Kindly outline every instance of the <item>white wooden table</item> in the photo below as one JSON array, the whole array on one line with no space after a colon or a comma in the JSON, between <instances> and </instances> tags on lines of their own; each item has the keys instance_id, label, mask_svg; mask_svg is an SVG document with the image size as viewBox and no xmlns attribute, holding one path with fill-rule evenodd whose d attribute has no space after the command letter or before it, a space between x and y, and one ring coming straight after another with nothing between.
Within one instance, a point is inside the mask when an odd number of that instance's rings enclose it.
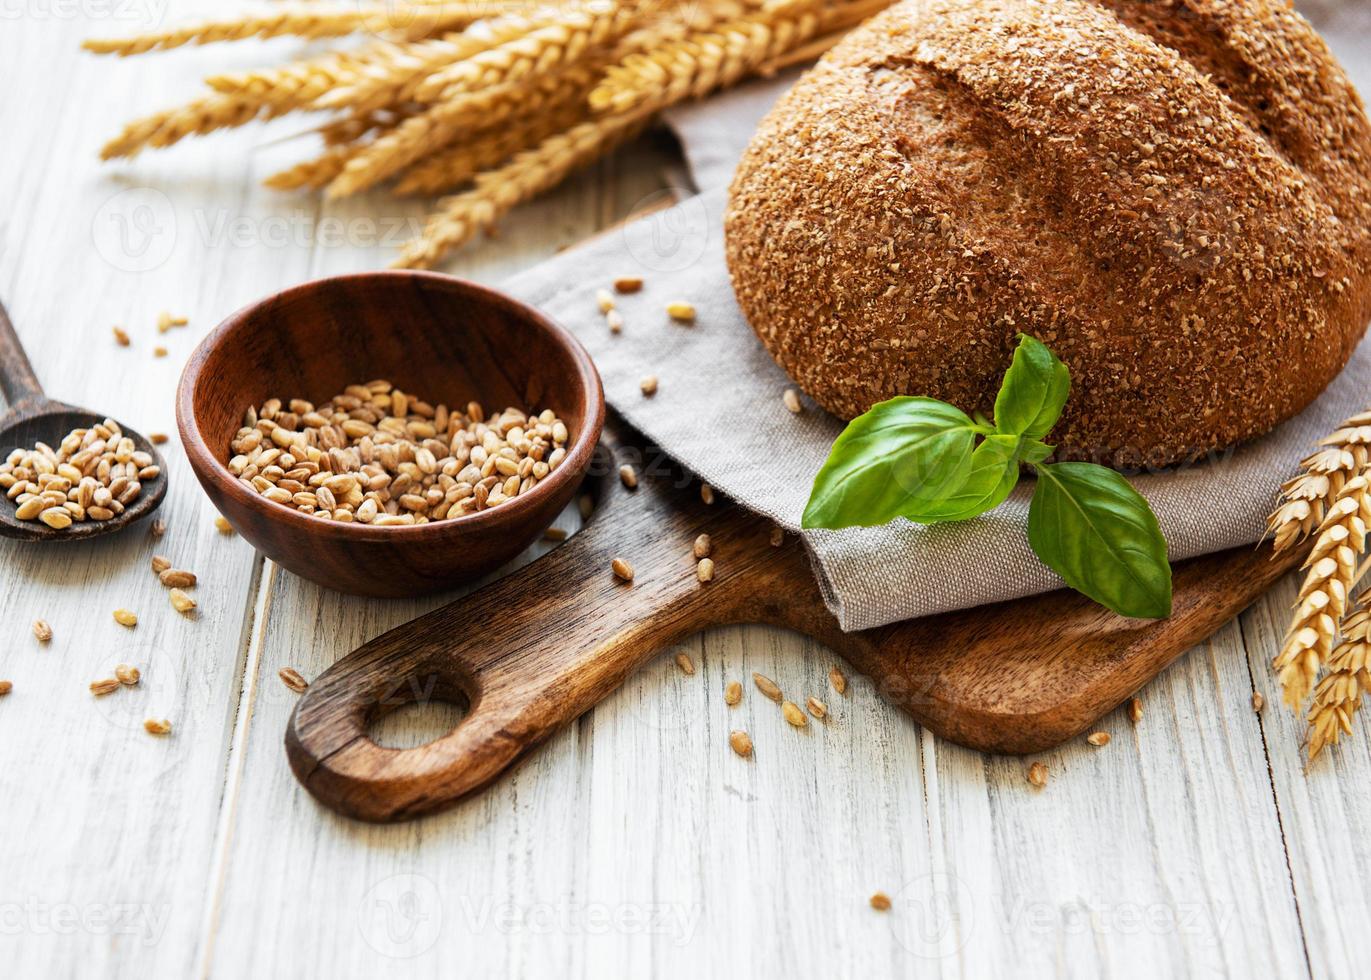
<instances>
[{"instance_id":1,"label":"white wooden table","mask_svg":"<svg viewBox=\"0 0 1371 980\"><path fill-rule=\"evenodd\" d=\"M720 698L725 680L763 671L793 690L820 690L832 658L810 642L763 628L720 629L684 645L701 669L687 678L663 657L489 791L436 818L390 828L348 822L317 806L289 774L281 739L295 697L275 677L287 664L312 677L353 647L443 601L366 601L329 593L265 562L240 538L218 535L208 503L173 440L163 541L138 530L72 549L0 545L0 674L15 687L0 703L0 969L5 978L342 976L1027 976L1364 975L1371 854L1371 759L1365 726L1307 776L1301 771L1300 728L1279 705L1269 666L1294 589L1289 581L1142 691L1145 717L1135 727L1120 711L1101 722L1113 741L1100 750L1079 742L1042 756L1052 781L1038 793L1024 779L1027 761L979 755L934 739L857 680L830 723L797 735L753 692L731 712ZM123 119L186 95L201 72L272 60L290 45L205 48L117 63L79 54L80 36L131 32L159 20L146 1L7 4L1 30L0 291L51 394L109 412L145 432L174 430L172 394L181 364L199 338L232 309L306 277L383 266L402 228L423 210L378 196L336 205L259 190L258 180L301 150L274 140L303 128L298 122L202 140L122 166L99 166L96 149ZM665 150L634 147L509 222L500 237L463 252L447 269L494 282L621 217L660 186ZM201 575L195 621L176 615L147 567L154 550ZM451 723L435 709L386 722L391 744L415 744ZM85 689L123 660L143 665L143 685L97 701ZM743 764L726 745L740 717L756 741L756 761ZM192 325L159 338L153 323L160 309L189 315ZM170 717L175 735L155 740L140 729L146 716ZM42 646L28 632L36 616L51 622L56 638ZM110 617L120 605L141 616L131 632ZM878 888L896 901L884 915L866 904ZM114 346L114 323L134 335L131 349ZM1255 690L1269 703L1259 716L1249 705Z\"/></svg>"}]
</instances>

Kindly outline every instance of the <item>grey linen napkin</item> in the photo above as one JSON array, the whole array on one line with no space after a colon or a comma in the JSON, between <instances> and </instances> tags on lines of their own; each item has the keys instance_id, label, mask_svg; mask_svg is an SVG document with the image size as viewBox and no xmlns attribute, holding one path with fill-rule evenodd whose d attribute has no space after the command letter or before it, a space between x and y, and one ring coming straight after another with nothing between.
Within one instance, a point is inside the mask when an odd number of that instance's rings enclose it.
<instances>
[{"instance_id":1,"label":"grey linen napkin","mask_svg":"<svg viewBox=\"0 0 1371 980\"><path fill-rule=\"evenodd\" d=\"M722 215L731 172L760 118L795 76L750 84L672 114L667 120L682 140L693 178L703 193L562 255L506 283L507 288L563 323L583 341L599 366L610 402L627 420L704 481L791 530L798 530L809 487L843 424L807 400L799 416L786 411L780 397L791 382L762 347L735 304L723 256ZM971 522L927 527L900 521L882 528L801 532L829 606L846 630L861 630L905 619L1041 593L1061 587L1061 580L1037 560L1026 543L1026 522L1033 481L1027 479L1001 507ZM1344 372L1309 409L1268 435L1203 464L1134 478L1159 518L1173 561L1258 541L1279 485L1318 439L1371 402L1371 340L1365 340ZM1301 3L1364 91L1371 82L1371 9L1367 4ZM643 292L616 298L625 323L621 335L610 335L594 295L620 275L644 278ZM689 300L698 310L694 326L674 324L663 309L675 299ZM638 384L648 373L659 377L659 392L644 398Z\"/></svg>"}]
</instances>

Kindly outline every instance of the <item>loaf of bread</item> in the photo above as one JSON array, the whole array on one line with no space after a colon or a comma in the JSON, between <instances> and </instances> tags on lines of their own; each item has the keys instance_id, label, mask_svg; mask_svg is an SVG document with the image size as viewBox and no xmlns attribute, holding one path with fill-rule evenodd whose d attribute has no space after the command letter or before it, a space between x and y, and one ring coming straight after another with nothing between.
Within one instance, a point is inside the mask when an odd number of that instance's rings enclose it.
<instances>
[{"instance_id":1,"label":"loaf of bread","mask_svg":"<svg viewBox=\"0 0 1371 980\"><path fill-rule=\"evenodd\" d=\"M905 0L851 34L796 85L765 120L736 172L726 222L728 262L740 307L776 360L821 406L847 419L894 395L928 395L988 414L1020 331L1046 342L1073 371L1073 395L1051 439L1063 457L1123 466L1168 464L1197 457L1267 431L1312 401L1346 364L1371 314L1371 134L1361 101L1324 43L1285 0Z\"/></svg>"}]
</instances>

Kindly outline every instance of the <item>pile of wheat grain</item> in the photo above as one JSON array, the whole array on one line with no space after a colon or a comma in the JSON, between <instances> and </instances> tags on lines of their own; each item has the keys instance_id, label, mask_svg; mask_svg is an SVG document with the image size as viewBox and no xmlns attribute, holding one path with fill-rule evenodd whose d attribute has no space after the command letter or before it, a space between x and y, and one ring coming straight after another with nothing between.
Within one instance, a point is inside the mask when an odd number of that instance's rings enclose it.
<instances>
[{"instance_id":1,"label":"pile of wheat grain","mask_svg":"<svg viewBox=\"0 0 1371 980\"><path fill-rule=\"evenodd\" d=\"M1288 706L1299 712L1310 698L1308 746L1310 762L1325 748L1350 732L1364 693L1371 692L1371 672L1368 668L1368 653L1371 649L1371 590L1355 596L1357 584L1367 571L1366 552L1368 525L1371 521L1371 411L1350 419L1321 442L1319 449L1303 461L1301 473L1282 486L1282 502L1268 523L1277 551L1292 549L1313 535L1313 547L1305 563L1305 579L1283 646L1273 662Z\"/></svg>"},{"instance_id":2,"label":"pile of wheat grain","mask_svg":"<svg viewBox=\"0 0 1371 980\"><path fill-rule=\"evenodd\" d=\"M208 77L208 91L185 105L134 121L102 149L103 158L132 157L145 148L167 148L185 137L296 113L332 113L321 129L318 154L266 180L277 189L320 189L337 198L384 184L403 196L445 194L420 238L407 245L395 265L426 268L528 199L545 191L638 131L664 107L816 56L863 19L888 5L892 0L489 0L406 0L399 4L273 6L262 13L119 40L90 40L84 46L92 52L125 56L195 44L290 35L306 39L341 38L339 49L267 70Z\"/></svg>"}]
</instances>

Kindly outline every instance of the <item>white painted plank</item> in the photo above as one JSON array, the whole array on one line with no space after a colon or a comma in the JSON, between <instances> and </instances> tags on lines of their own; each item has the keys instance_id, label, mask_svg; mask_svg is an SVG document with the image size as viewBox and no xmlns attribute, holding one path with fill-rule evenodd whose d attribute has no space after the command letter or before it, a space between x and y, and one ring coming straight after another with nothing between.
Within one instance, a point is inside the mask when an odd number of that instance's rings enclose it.
<instances>
[{"instance_id":1,"label":"white painted plank","mask_svg":"<svg viewBox=\"0 0 1371 980\"><path fill-rule=\"evenodd\" d=\"M1353 734L1325 752L1306 774L1302 750L1305 732L1305 719L1294 716L1281 702L1279 686L1270 665L1285 630L1297 595L1301 576L1293 573L1241 618L1251 674L1266 703L1260 719L1270 761L1270 776L1275 792L1312 974L1316 977L1355 977L1365 975L1364 929L1371 906L1371 843L1371 739L1365 710L1357 717Z\"/></svg>"},{"instance_id":2,"label":"white painted plank","mask_svg":"<svg viewBox=\"0 0 1371 980\"><path fill-rule=\"evenodd\" d=\"M0 673L16 686L0 704L0 840L0 971L10 978L186 976L196 952L257 561L246 543L217 534L211 512L175 440L164 448L171 488L160 514L171 527L164 541L152 542L145 526L90 544L64 547L0 544L5 586L0 593ZM146 433L174 431L173 393L182 360L219 313L241 293L273 289L306 275L308 255L215 251L193 234L194 210L211 202L226 202L250 221L266 218L269 205L243 182L243 163L202 143L174 156L106 168L96 160L97 143L144 101L167 99L172 79L186 76L187 62L101 63L77 50L80 36L113 28L109 22L72 17L72 5L33 5L0 30L0 61L9 84L0 111L6 150L0 161L6 209L0 220L0 290L41 378L55 397L108 412ZM193 621L175 613L147 564L154 549L200 574L199 616ZM143 667L144 684L96 701L86 687L125 660ZM162 308L191 316L192 326L158 337L154 320ZM29 622L39 615L52 622L54 640L42 648L29 636ZM171 718L176 733L159 741L141 730L149 716ZM115 624L110 613L120 605L137 611L141 623L131 632ZM117 349L110 330L118 322L133 334L133 348ZM161 342L171 355L156 360L151 349Z\"/></svg>"}]
</instances>

